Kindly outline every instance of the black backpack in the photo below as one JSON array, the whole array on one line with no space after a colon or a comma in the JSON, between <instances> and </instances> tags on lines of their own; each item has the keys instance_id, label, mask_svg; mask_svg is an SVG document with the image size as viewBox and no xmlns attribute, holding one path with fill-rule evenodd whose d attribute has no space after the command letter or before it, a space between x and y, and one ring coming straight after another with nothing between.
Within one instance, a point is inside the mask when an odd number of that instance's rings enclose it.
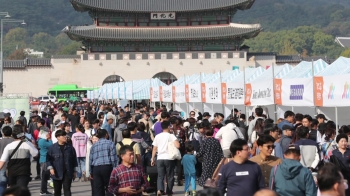
<instances>
[{"instance_id":1,"label":"black backpack","mask_svg":"<svg viewBox=\"0 0 350 196\"><path fill-rule=\"evenodd\" d=\"M190 136L192 140L191 141L187 141L186 144L191 144L194 148L194 152L195 150L198 154L200 148L200 144L199 141L194 138L194 132L191 132L189 136L190 139Z\"/></svg>"},{"instance_id":2,"label":"black backpack","mask_svg":"<svg viewBox=\"0 0 350 196\"><path fill-rule=\"evenodd\" d=\"M121 164L122 160L120 154L118 157L118 164ZM132 141L132 142L130 145L132 149L134 146L137 142ZM121 140L120 142L117 143L121 146L120 147L124 146L124 145Z\"/></svg>"}]
</instances>

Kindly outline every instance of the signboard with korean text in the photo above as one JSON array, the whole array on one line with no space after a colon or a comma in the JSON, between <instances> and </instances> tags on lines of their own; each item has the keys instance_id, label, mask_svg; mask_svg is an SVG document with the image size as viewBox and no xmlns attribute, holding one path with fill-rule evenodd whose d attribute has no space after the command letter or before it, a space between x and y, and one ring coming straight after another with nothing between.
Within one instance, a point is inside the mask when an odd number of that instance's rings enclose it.
<instances>
[{"instance_id":1,"label":"signboard with korean text","mask_svg":"<svg viewBox=\"0 0 350 196\"><path fill-rule=\"evenodd\" d=\"M197 103L202 102L201 97L201 84L186 84L185 88L186 92L186 102L190 102Z\"/></svg>"},{"instance_id":2,"label":"signboard with korean text","mask_svg":"<svg viewBox=\"0 0 350 196\"><path fill-rule=\"evenodd\" d=\"M221 86L222 100L222 104L228 104L239 105L243 105L244 103L244 83L222 83Z\"/></svg>"},{"instance_id":3,"label":"signboard with korean text","mask_svg":"<svg viewBox=\"0 0 350 196\"><path fill-rule=\"evenodd\" d=\"M172 86L172 92L173 102L178 103L186 103L186 99L185 86Z\"/></svg>"},{"instance_id":4,"label":"signboard with korean text","mask_svg":"<svg viewBox=\"0 0 350 196\"><path fill-rule=\"evenodd\" d=\"M161 95L160 97L160 101L163 102L173 102L172 93L172 86L160 86L159 89Z\"/></svg>"},{"instance_id":5,"label":"signboard with korean text","mask_svg":"<svg viewBox=\"0 0 350 196\"><path fill-rule=\"evenodd\" d=\"M150 101L152 102L156 102L160 101L160 98L159 87L151 87L150 90Z\"/></svg>"},{"instance_id":6,"label":"signboard with korean text","mask_svg":"<svg viewBox=\"0 0 350 196\"><path fill-rule=\"evenodd\" d=\"M162 13L151 13L150 16L151 20L175 20L176 18L176 16L175 12L166 12Z\"/></svg>"},{"instance_id":7,"label":"signboard with korean text","mask_svg":"<svg viewBox=\"0 0 350 196\"><path fill-rule=\"evenodd\" d=\"M222 100L221 95L222 97L221 90L221 84L219 83L203 83L201 84L202 102L205 103L216 103L221 104Z\"/></svg>"},{"instance_id":8,"label":"signboard with korean text","mask_svg":"<svg viewBox=\"0 0 350 196\"><path fill-rule=\"evenodd\" d=\"M314 77L314 88L315 104L316 106L333 107L350 106L350 74L345 75L325 76L320 76Z\"/></svg>"}]
</instances>

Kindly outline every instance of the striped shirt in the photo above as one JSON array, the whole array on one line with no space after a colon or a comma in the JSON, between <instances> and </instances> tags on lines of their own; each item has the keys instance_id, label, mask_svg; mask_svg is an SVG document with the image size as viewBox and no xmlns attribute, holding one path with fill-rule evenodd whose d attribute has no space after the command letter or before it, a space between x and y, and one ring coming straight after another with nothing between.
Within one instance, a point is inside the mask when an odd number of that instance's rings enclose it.
<instances>
[{"instance_id":1,"label":"striped shirt","mask_svg":"<svg viewBox=\"0 0 350 196\"><path fill-rule=\"evenodd\" d=\"M114 169L118 164L118 159L115 144L110 140L106 140L108 139L101 138L94 144L92 146L90 150L89 164L90 166L90 173L92 173L93 167L93 166L108 165L112 165Z\"/></svg>"}]
</instances>

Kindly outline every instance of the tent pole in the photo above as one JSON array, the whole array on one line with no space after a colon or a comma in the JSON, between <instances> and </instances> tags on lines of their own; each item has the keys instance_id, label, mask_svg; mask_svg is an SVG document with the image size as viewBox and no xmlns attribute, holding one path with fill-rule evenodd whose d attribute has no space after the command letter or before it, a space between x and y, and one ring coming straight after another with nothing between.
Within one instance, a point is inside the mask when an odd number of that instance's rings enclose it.
<instances>
[{"instance_id":1,"label":"tent pole","mask_svg":"<svg viewBox=\"0 0 350 196\"><path fill-rule=\"evenodd\" d=\"M219 73L220 81L220 88L222 85L222 78L221 69ZM225 111L225 104L222 104L222 112L224 115ZM222 88L219 89L221 89L220 91L221 93L221 97L222 95Z\"/></svg>"},{"instance_id":2,"label":"tent pole","mask_svg":"<svg viewBox=\"0 0 350 196\"><path fill-rule=\"evenodd\" d=\"M273 85L273 89L275 89L275 66L273 62L272 65L272 75ZM275 98L275 96L273 96L274 100L274 111L275 109L274 114L275 122L277 122L277 106ZM273 91L274 93L274 90Z\"/></svg>"},{"instance_id":3,"label":"tent pole","mask_svg":"<svg viewBox=\"0 0 350 196\"><path fill-rule=\"evenodd\" d=\"M314 90L315 84L314 75L315 77L314 65L314 61L312 58L312 72L313 86L313 92L316 92ZM318 113L317 109L318 109L316 105L315 108L315 115L319 114ZM316 102L316 97L314 95L314 106Z\"/></svg>"},{"instance_id":4,"label":"tent pole","mask_svg":"<svg viewBox=\"0 0 350 196\"><path fill-rule=\"evenodd\" d=\"M186 102L186 116L190 115L189 114L189 104L190 103ZM184 83L186 89L186 77L184 74ZM188 96L189 96L189 95L188 94Z\"/></svg>"},{"instance_id":5,"label":"tent pole","mask_svg":"<svg viewBox=\"0 0 350 196\"><path fill-rule=\"evenodd\" d=\"M294 112L294 106L292 106L292 112Z\"/></svg>"},{"instance_id":6,"label":"tent pole","mask_svg":"<svg viewBox=\"0 0 350 196\"><path fill-rule=\"evenodd\" d=\"M336 130L339 130L338 119L338 109L339 108L335 107L335 119L336 123L335 121L336 126Z\"/></svg>"},{"instance_id":7,"label":"tent pole","mask_svg":"<svg viewBox=\"0 0 350 196\"><path fill-rule=\"evenodd\" d=\"M202 102L201 101L202 105L201 103L202 107L202 113L204 113L204 103ZM202 73L200 71L200 85L202 82ZM203 95L202 94L202 96L203 96ZM202 99L203 99L203 98L202 97Z\"/></svg>"},{"instance_id":8,"label":"tent pole","mask_svg":"<svg viewBox=\"0 0 350 196\"><path fill-rule=\"evenodd\" d=\"M249 113L248 115L247 110L248 112L247 107L244 102L245 102L246 96L246 78L245 71L246 67L244 65L243 70L243 78L244 82L243 80L244 84L243 88L244 96L244 101L243 103L245 107L246 121L247 124L245 125L249 125Z\"/></svg>"}]
</instances>

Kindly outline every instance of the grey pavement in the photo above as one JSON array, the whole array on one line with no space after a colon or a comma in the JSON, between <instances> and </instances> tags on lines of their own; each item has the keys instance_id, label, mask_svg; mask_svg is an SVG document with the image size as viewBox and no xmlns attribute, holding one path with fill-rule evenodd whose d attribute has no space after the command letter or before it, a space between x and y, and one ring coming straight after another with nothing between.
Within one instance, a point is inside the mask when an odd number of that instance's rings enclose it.
<instances>
[{"instance_id":1,"label":"grey pavement","mask_svg":"<svg viewBox=\"0 0 350 196\"><path fill-rule=\"evenodd\" d=\"M89 196L91 195L91 191L90 182L78 182L76 178L76 181L72 183L72 188L71 188L73 196ZM29 184L29 188L32 194L32 196L39 196L40 194L40 187L41 181L39 180L35 180L33 179ZM174 192L173 196L183 196L185 195L184 190L184 186L174 186L173 192ZM33 174L36 173L35 164L37 163L33 162L32 161L31 169L32 167L32 172ZM202 187L200 187L197 183L197 191L202 189ZM48 186L48 191L51 192L53 191L53 188L49 187Z\"/></svg>"}]
</instances>

